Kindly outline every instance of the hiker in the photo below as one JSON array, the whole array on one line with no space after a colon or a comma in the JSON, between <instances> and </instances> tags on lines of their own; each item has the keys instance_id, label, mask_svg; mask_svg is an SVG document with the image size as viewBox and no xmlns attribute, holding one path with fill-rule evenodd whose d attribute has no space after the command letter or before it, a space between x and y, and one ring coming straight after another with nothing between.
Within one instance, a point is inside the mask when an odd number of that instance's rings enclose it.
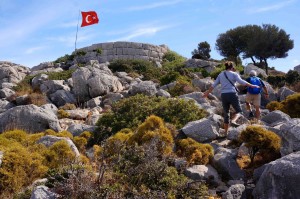
<instances>
[{"instance_id":1,"label":"hiker","mask_svg":"<svg viewBox=\"0 0 300 199\"><path fill-rule=\"evenodd\" d=\"M258 77L257 78L257 74L255 70L251 70L249 74L251 76L245 80L251 84L260 86L258 87L260 88L253 88L249 87L247 88L246 101L246 108L249 114L249 118L250 118L254 117L254 115L251 108L251 104L252 102L255 109L255 117L255 118L259 120L261 112L260 113L261 97L262 88L263 88L266 99L268 99L268 91L263 81Z\"/></svg>"},{"instance_id":2,"label":"hiker","mask_svg":"<svg viewBox=\"0 0 300 199\"><path fill-rule=\"evenodd\" d=\"M225 62L225 71L221 72L216 79L212 86L204 93L204 97L207 97L212 90L219 84L221 84L221 97L224 114L224 128L226 136L229 126L229 113L230 105L233 107L236 113L235 114L231 121L231 124L238 126L236 122L241 115L242 110L241 107L237 92L237 89L234 84L235 83L237 82L242 85L254 88L258 88L260 86L254 85L253 85L244 80L235 72L235 68L233 62Z\"/></svg>"}]
</instances>

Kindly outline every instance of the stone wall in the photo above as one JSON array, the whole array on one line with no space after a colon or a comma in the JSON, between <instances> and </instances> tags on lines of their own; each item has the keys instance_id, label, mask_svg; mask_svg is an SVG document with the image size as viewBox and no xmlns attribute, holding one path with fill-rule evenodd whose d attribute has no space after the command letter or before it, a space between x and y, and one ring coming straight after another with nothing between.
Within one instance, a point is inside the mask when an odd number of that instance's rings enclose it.
<instances>
[{"instance_id":1,"label":"stone wall","mask_svg":"<svg viewBox=\"0 0 300 199\"><path fill-rule=\"evenodd\" d=\"M170 49L165 45L160 45L158 46L150 44L131 42L110 42L104 43L94 44L90 46L78 49L77 48L77 52L82 51L86 52L86 54L81 56L77 56L77 62L86 62L90 60L97 60L101 63L110 62L116 59L140 59L158 62L161 62L163 55ZM99 50L101 50L101 54L98 54Z\"/></svg>"}]
</instances>

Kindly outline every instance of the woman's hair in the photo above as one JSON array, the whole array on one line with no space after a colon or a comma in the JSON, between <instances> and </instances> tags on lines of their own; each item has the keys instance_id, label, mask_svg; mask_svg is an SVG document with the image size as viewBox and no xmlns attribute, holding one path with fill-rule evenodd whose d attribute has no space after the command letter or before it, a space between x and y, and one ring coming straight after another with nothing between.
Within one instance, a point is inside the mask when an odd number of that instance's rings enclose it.
<instances>
[{"instance_id":1,"label":"woman's hair","mask_svg":"<svg viewBox=\"0 0 300 199\"><path fill-rule=\"evenodd\" d=\"M234 68L234 63L231 61L226 61L225 63L225 67L226 71L228 69Z\"/></svg>"}]
</instances>

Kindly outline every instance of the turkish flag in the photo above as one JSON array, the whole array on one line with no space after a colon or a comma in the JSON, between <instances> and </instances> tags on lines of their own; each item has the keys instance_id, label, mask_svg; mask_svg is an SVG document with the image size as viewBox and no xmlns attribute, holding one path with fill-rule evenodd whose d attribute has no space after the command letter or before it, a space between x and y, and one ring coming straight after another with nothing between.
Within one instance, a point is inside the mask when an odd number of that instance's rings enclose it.
<instances>
[{"instance_id":1,"label":"turkish flag","mask_svg":"<svg viewBox=\"0 0 300 199\"><path fill-rule=\"evenodd\" d=\"M81 27L82 27L95 24L99 22L99 20L96 12L94 11L89 11L87 12L81 12L82 16L82 22Z\"/></svg>"}]
</instances>

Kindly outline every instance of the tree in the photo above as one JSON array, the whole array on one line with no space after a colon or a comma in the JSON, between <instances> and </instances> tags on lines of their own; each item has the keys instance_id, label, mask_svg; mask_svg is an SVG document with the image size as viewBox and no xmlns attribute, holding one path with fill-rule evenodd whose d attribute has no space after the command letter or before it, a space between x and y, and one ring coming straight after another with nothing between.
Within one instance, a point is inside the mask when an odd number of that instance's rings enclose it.
<instances>
[{"instance_id":1,"label":"tree","mask_svg":"<svg viewBox=\"0 0 300 199\"><path fill-rule=\"evenodd\" d=\"M209 43L205 41L206 42L202 42L198 44L198 49L194 49L192 52L192 58L201 59L208 60L210 58L210 54L211 50L210 45Z\"/></svg>"},{"instance_id":2,"label":"tree","mask_svg":"<svg viewBox=\"0 0 300 199\"><path fill-rule=\"evenodd\" d=\"M220 34L216 42L216 48L222 56L229 58L230 57L238 57L241 53L243 58L250 58L254 64L265 68L267 75L268 73L268 66L267 59L284 58L288 56L288 51L294 48L294 42L288 37L290 37L283 29L279 29L277 26L269 24L263 24L262 26L252 25L241 26L234 29L231 29L225 33Z\"/></svg>"},{"instance_id":3,"label":"tree","mask_svg":"<svg viewBox=\"0 0 300 199\"><path fill-rule=\"evenodd\" d=\"M239 28L229 30L225 33L220 34L217 39L216 44L216 49L222 56L226 57L227 60L230 60L235 62L235 64L238 64L239 56L243 51L244 49L245 44L245 40L242 39L243 34L242 36L243 31L242 31L241 27L237 27Z\"/></svg>"}]
</instances>

